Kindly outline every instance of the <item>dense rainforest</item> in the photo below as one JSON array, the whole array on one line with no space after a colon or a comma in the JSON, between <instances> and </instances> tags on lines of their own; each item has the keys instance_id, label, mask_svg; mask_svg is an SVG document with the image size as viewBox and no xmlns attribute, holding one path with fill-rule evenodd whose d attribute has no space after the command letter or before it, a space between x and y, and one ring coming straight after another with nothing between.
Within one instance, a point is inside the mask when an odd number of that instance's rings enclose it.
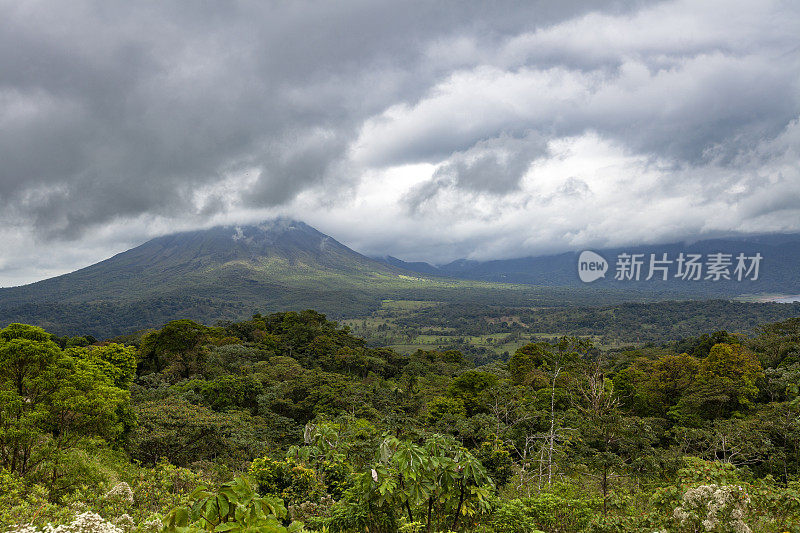
<instances>
[{"instance_id":1,"label":"dense rainforest","mask_svg":"<svg viewBox=\"0 0 800 533\"><path fill-rule=\"evenodd\" d=\"M396 532L545 532L706 531L800 532L800 317L761 325L749 336L715 330L658 344L599 349L585 337L564 337L525 344L504 358L475 359L457 350L417 350L408 354L370 344L315 311L277 313L209 327L189 320L171 321L159 329L101 342L91 337L56 337L37 327L14 323L0 331L0 531L79 533L239 531Z\"/></svg>"}]
</instances>

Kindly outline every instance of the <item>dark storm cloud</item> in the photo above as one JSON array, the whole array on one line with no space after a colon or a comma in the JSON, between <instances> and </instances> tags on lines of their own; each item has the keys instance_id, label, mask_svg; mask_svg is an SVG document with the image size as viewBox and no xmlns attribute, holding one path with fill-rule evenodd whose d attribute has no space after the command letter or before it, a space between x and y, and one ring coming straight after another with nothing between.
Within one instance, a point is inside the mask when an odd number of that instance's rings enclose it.
<instances>
[{"instance_id":1,"label":"dark storm cloud","mask_svg":"<svg viewBox=\"0 0 800 533\"><path fill-rule=\"evenodd\" d=\"M466 151L453 153L447 162L436 170L431 180L416 187L404 199L414 212L428 199L436 195L443 188L452 187L481 192L501 194L518 189L521 180L529 168L532 161L547 154L546 139L536 133L529 133L523 137L515 138L504 134L496 138L479 141Z\"/></svg>"},{"instance_id":2,"label":"dark storm cloud","mask_svg":"<svg viewBox=\"0 0 800 533\"><path fill-rule=\"evenodd\" d=\"M429 42L465 31L499 37L570 17L586 8L580 3L517 2L465 5L453 2L270 2L170 3L86 2L45 4L3 2L0 19L0 198L18 220L28 220L45 234L78 236L86 226L144 213L181 215L193 213L193 189L219 180L229 168L251 164L263 170L247 199L250 204L276 205L291 199L296 193L318 182L344 154L361 121L396 101L414 100L441 74L437 65L424 64L420 57ZM322 129L325 136L298 152L291 139L319 137ZM614 10L624 10L626 4L615 2ZM392 81L381 84L383 74Z\"/></svg>"},{"instance_id":3,"label":"dark storm cloud","mask_svg":"<svg viewBox=\"0 0 800 533\"><path fill-rule=\"evenodd\" d=\"M507 1L175 2L82 1L46 4L0 0L0 207L9 239L77 240L79 249L91 238L115 248L173 227L195 227L220 217L231 221L275 210L314 219L370 253L410 251L435 255L444 241L458 253L486 242L485 252L506 256L611 232L632 242L642 236L623 227L622 206L645 204L656 194L665 204L646 220L660 221L687 237L707 230L708 223L678 205L712 206L731 215L716 220L714 230L787 229L785 201L797 191L791 162L796 154L800 91L797 7L781 2ZM548 208L550 234L526 233L514 241L497 235L531 226L522 213ZM398 168L421 166L403 187L371 185ZM602 202L579 206L604 220L562 220L563 202ZM341 217L368 220L371 237L362 237ZM464 213L483 224L442 233ZM0 258L0 274L25 262ZM401 233L426 234L428 241L407 243ZM604 185L619 177L619 191ZM505 217L503 224L492 227L488 221Z\"/></svg>"}]
</instances>

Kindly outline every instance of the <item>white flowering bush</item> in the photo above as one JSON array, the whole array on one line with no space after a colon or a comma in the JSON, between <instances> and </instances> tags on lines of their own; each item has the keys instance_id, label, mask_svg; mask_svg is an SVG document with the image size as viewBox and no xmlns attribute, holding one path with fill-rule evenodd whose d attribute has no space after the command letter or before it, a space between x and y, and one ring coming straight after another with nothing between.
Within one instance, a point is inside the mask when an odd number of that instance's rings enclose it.
<instances>
[{"instance_id":1,"label":"white flowering bush","mask_svg":"<svg viewBox=\"0 0 800 533\"><path fill-rule=\"evenodd\" d=\"M134 494L129 484L125 482L121 482L116 485L104 495L104 499L110 502L126 505L132 505L134 502Z\"/></svg>"},{"instance_id":2,"label":"white flowering bush","mask_svg":"<svg viewBox=\"0 0 800 533\"><path fill-rule=\"evenodd\" d=\"M100 514L88 510L85 502L75 501L63 507L74 512L74 517L71 522L60 525L49 523L41 529L32 523L21 525L15 525L8 529L3 529L0 525L0 532L5 533L130 533L137 531L144 533L159 533L163 528L162 522L157 517L143 522L139 528L131 515L119 509L129 509L135 504L134 494L129 484L125 482L120 482L115 485L102 496L95 504L95 510L108 517L115 517L110 519L103 518Z\"/></svg>"},{"instance_id":3,"label":"white flowering bush","mask_svg":"<svg viewBox=\"0 0 800 533\"><path fill-rule=\"evenodd\" d=\"M127 533L135 529L135 523L132 517L126 513L125 513L112 520L113 524Z\"/></svg>"},{"instance_id":4,"label":"white flowering bush","mask_svg":"<svg viewBox=\"0 0 800 533\"><path fill-rule=\"evenodd\" d=\"M144 533L156 533L160 532L163 528L163 524L161 520L157 518L153 518L148 520L143 523L141 528Z\"/></svg>"},{"instance_id":5,"label":"white flowering bush","mask_svg":"<svg viewBox=\"0 0 800 533\"><path fill-rule=\"evenodd\" d=\"M98 514L91 512L87 512L76 515L71 523L63 525L55 526L48 524L42 531L31 525L16 526L11 528L7 533L125 533L122 529L111 523L105 520Z\"/></svg>"},{"instance_id":6,"label":"white flowering bush","mask_svg":"<svg viewBox=\"0 0 800 533\"><path fill-rule=\"evenodd\" d=\"M746 491L739 485L723 485L709 484L694 487L687 490L682 497L681 505L674 509L673 516L682 526L701 531L724 533L751 533L751 529L744 520L750 503L750 499Z\"/></svg>"}]
</instances>

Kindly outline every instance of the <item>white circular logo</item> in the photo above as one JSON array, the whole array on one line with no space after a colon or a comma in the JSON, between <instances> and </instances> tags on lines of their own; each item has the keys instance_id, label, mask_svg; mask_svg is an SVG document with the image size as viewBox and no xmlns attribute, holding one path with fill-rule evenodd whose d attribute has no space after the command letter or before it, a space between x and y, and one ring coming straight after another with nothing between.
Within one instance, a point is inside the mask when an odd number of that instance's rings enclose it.
<instances>
[{"instance_id":1,"label":"white circular logo","mask_svg":"<svg viewBox=\"0 0 800 533\"><path fill-rule=\"evenodd\" d=\"M605 274L608 269L608 263L602 256L592 251L587 250L581 253L578 260L578 273L580 280L586 283L592 282L600 278L605 277Z\"/></svg>"}]
</instances>

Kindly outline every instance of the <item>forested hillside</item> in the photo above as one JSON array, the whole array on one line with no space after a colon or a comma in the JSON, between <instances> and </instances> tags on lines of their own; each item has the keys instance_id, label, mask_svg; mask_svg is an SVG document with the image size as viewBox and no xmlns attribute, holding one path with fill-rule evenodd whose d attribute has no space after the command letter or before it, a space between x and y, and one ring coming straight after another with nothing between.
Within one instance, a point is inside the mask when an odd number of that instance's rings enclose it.
<instances>
[{"instance_id":1,"label":"forested hillside","mask_svg":"<svg viewBox=\"0 0 800 533\"><path fill-rule=\"evenodd\" d=\"M226 226L159 237L103 261L74 272L19 287L0 288L0 323L20 322L34 324L60 335L92 334L100 339L158 326L173 319L188 317L207 323L248 318L254 311L314 308L338 318L367 315L380 307L382 299L426 299L456 303L481 302L494 305L537 306L590 305L597 302L652 301L659 298L655 293L630 294L618 289L590 288L540 287L431 277L379 262L364 256L300 221L277 219L254 226Z\"/></svg>"},{"instance_id":2,"label":"forested hillside","mask_svg":"<svg viewBox=\"0 0 800 533\"><path fill-rule=\"evenodd\" d=\"M66 525L57 531L156 532L234 531L405 532L420 531L551 532L614 531L800 531L800 317L761 325L751 337L713 330L675 342L630 349L599 349L584 338L566 337L523 345L506 360L481 365L457 350L420 350L407 354L372 346L319 313L278 313L209 327L189 320L175 320L158 329L100 344L90 337L55 337L36 327L13 323L0 332L0 530L33 532L49 523Z\"/></svg>"}]
</instances>

